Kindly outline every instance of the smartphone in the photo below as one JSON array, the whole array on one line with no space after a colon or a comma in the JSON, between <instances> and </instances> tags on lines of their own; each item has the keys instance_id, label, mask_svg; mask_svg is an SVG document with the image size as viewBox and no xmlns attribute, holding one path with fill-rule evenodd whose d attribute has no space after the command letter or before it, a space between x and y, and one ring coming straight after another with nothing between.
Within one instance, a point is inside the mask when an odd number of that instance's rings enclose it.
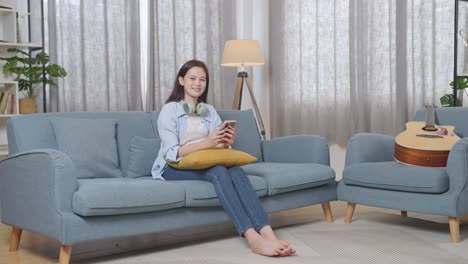
<instances>
[{"instance_id":1,"label":"smartphone","mask_svg":"<svg viewBox=\"0 0 468 264\"><path fill-rule=\"evenodd\" d=\"M223 127L221 128L223 129L229 126L231 126L233 128L236 126L237 122L236 120L226 120L224 123Z\"/></svg>"}]
</instances>

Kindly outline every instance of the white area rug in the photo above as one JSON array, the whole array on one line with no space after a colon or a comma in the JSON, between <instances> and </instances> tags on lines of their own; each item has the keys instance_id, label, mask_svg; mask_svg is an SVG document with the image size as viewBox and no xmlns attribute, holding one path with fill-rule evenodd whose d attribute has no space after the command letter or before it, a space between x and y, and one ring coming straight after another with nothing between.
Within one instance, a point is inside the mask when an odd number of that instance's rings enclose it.
<instances>
[{"instance_id":1,"label":"white area rug","mask_svg":"<svg viewBox=\"0 0 468 264\"><path fill-rule=\"evenodd\" d=\"M312 220L305 224L298 224L277 229L277 233L282 238L290 241L298 252L295 256L283 258L271 258L259 256L251 253L244 240L236 236L232 228L227 227L223 233L207 236L194 234L202 239L194 242L193 234L190 234L192 242L182 241L178 244L164 245L164 241L149 241L146 237L146 242L153 245L150 249L140 250L133 249L125 254L114 254L109 257L76 259L72 263L161 264L223 264L252 263L259 264L274 263L297 264L301 263L340 264L385 264L389 263L408 264L422 263L427 264L468 264L468 226L464 225L460 228L462 242L458 244L451 243L447 223L440 223L414 218L405 218L397 215L379 212L367 212L361 214L357 213L352 224L343 224L343 217L338 217L333 224L328 224L323 220ZM138 248L138 240L132 245ZM445 218L438 218L442 222ZM161 240L167 239L167 235Z\"/></svg>"}]
</instances>

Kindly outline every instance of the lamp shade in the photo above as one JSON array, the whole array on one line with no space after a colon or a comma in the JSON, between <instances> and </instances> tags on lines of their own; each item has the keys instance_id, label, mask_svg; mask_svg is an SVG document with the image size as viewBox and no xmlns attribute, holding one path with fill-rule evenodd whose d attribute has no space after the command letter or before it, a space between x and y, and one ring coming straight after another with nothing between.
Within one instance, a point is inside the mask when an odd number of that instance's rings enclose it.
<instances>
[{"instance_id":1,"label":"lamp shade","mask_svg":"<svg viewBox=\"0 0 468 264\"><path fill-rule=\"evenodd\" d=\"M265 63L259 44L257 40L229 40L225 42L223 54L221 61L221 65L226 66L238 67L249 66L262 65Z\"/></svg>"}]
</instances>

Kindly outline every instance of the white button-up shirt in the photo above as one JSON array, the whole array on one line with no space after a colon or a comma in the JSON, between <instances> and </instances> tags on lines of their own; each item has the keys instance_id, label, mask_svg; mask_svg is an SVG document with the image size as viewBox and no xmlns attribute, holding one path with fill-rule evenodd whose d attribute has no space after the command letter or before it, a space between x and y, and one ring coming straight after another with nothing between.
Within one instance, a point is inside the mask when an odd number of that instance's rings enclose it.
<instances>
[{"instance_id":1,"label":"white button-up shirt","mask_svg":"<svg viewBox=\"0 0 468 264\"><path fill-rule=\"evenodd\" d=\"M160 148L158 155L152 167L152 178L164 180L162 176L164 169L168 166L166 160L172 162L177 162L181 159L178 156L178 151L184 138L186 131L188 114L183 109L183 108L179 102L171 102L164 105L160 112L157 123L159 136L161 141ZM205 114L200 117L208 130L208 134L220 127L222 123L221 119L212 105L207 104L207 110Z\"/></svg>"}]
</instances>

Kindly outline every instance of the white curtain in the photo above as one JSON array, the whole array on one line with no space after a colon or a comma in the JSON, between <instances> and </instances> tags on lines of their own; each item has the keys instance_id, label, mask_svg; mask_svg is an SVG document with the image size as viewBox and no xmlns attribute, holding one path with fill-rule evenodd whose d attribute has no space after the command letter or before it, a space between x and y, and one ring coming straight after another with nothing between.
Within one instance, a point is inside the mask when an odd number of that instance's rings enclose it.
<instances>
[{"instance_id":1,"label":"white curtain","mask_svg":"<svg viewBox=\"0 0 468 264\"><path fill-rule=\"evenodd\" d=\"M46 32L46 42L51 60L64 67L68 74L66 78L57 80L58 88L50 86L48 111L115 111L142 110L142 103L140 78L139 21L138 1L132 0L100 0L90 1L70 0L64 1L50 0L45 2Z\"/></svg>"},{"instance_id":2,"label":"white curtain","mask_svg":"<svg viewBox=\"0 0 468 264\"><path fill-rule=\"evenodd\" d=\"M208 98L208 102L215 105L218 109L232 107L236 74L235 69L228 67L221 67L220 62L224 44L226 40L235 38L235 13L231 10L235 10L235 2L227 0L159 0L157 1L150 1L149 28L148 90L146 96L146 102L147 110L155 110L159 111L171 92L175 77L180 67L188 60L197 59L205 62L210 72L210 84Z\"/></svg>"},{"instance_id":3,"label":"white curtain","mask_svg":"<svg viewBox=\"0 0 468 264\"><path fill-rule=\"evenodd\" d=\"M406 121L412 118L413 114L426 103L438 103L441 95L450 92L449 83L452 78L453 62L453 22L454 6L453 1L437 0L432 1L416 0L401 1L397 0L321 0L315 1L275 0L270 2L270 19L270 36L271 129L273 137L294 134L317 134L326 137L329 141L344 144L351 135L358 132L373 132L393 135L402 130Z\"/></svg>"}]
</instances>

